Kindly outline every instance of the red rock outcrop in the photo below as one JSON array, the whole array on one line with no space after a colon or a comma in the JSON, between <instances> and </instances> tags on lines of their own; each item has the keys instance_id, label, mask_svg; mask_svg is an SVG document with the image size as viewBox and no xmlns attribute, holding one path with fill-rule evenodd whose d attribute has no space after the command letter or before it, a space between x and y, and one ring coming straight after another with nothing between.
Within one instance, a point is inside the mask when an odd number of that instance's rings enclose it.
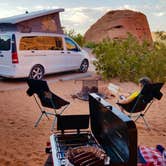
<instances>
[{"instance_id":1,"label":"red rock outcrop","mask_svg":"<svg viewBox=\"0 0 166 166\"><path fill-rule=\"evenodd\" d=\"M150 30L146 16L143 13L129 10L115 10L107 13L102 17L88 29L84 36L86 42L93 42L97 43L108 37L112 39L122 39L127 37L128 36L127 32L128 32L135 36L140 42L144 40L151 42L152 42L152 38Z\"/></svg>"}]
</instances>

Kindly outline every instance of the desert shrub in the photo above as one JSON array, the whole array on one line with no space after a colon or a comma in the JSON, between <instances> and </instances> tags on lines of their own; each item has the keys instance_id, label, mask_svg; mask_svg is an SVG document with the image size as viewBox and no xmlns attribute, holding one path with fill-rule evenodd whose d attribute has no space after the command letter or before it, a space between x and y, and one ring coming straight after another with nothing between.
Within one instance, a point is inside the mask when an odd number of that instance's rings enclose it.
<instances>
[{"instance_id":1,"label":"desert shrub","mask_svg":"<svg viewBox=\"0 0 166 166\"><path fill-rule=\"evenodd\" d=\"M156 31L158 32L154 32L157 40L162 40L162 41L166 40L166 33L163 31Z\"/></svg>"},{"instance_id":2,"label":"desert shrub","mask_svg":"<svg viewBox=\"0 0 166 166\"><path fill-rule=\"evenodd\" d=\"M96 43L92 42L85 42L84 47L91 48L92 49L96 47L98 45Z\"/></svg>"},{"instance_id":3,"label":"desert shrub","mask_svg":"<svg viewBox=\"0 0 166 166\"><path fill-rule=\"evenodd\" d=\"M162 43L156 42L153 46L148 44L146 41L141 44L139 43L135 37L129 34L128 38L125 39L120 41L121 40L110 40L108 39L104 40L100 43L93 49L93 53L96 54L96 62L95 60L94 64L96 67L96 71L102 75L104 79L108 80L112 78L116 77L120 78L121 81L127 80L134 81L136 82L140 77L144 76L148 76L154 81L161 81L165 82L166 80L166 45Z\"/></svg>"},{"instance_id":4,"label":"desert shrub","mask_svg":"<svg viewBox=\"0 0 166 166\"><path fill-rule=\"evenodd\" d=\"M84 39L83 35L79 34L81 33L76 34L76 32L72 29L73 30L65 31L65 34L69 36L70 37L75 41L82 47L83 47L83 46L85 42L84 43Z\"/></svg>"}]
</instances>

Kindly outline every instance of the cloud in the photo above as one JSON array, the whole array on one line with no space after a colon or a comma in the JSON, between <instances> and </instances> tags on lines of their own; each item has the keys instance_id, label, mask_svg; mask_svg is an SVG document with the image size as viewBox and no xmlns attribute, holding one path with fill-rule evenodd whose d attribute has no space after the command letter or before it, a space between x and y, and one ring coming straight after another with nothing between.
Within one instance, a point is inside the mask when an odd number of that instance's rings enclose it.
<instances>
[{"instance_id":1,"label":"cloud","mask_svg":"<svg viewBox=\"0 0 166 166\"><path fill-rule=\"evenodd\" d=\"M154 16L160 17L165 15L166 13L164 12L158 12L153 14L156 15Z\"/></svg>"},{"instance_id":2,"label":"cloud","mask_svg":"<svg viewBox=\"0 0 166 166\"><path fill-rule=\"evenodd\" d=\"M5 10L1 9L0 18L4 18L9 17L16 15L23 14L23 12L21 12L21 11L17 9L18 10L12 10L12 9L8 11L9 10Z\"/></svg>"},{"instance_id":3,"label":"cloud","mask_svg":"<svg viewBox=\"0 0 166 166\"><path fill-rule=\"evenodd\" d=\"M86 23L86 22L89 18L88 14L87 16L86 13L82 12L82 9L80 8L69 8L65 10L65 12L62 17L63 17L63 20L66 21L70 22L74 24L82 24Z\"/></svg>"},{"instance_id":4,"label":"cloud","mask_svg":"<svg viewBox=\"0 0 166 166\"><path fill-rule=\"evenodd\" d=\"M139 11L138 10L135 6L130 6L132 5L125 4L125 5L118 7L118 9L123 10L123 9L127 9L135 11Z\"/></svg>"},{"instance_id":5,"label":"cloud","mask_svg":"<svg viewBox=\"0 0 166 166\"><path fill-rule=\"evenodd\" d=\"M111 9L107 7L96 7L92 8L84 7L78 7L74 8L66 8L64 13L61 14L62 18L62 23L65 27L67 29L75 29L76 32L84 33L88 28L89 27L94 23L102 16Z\"/></svg>"},{"instance_id":6,"label":"cloud","mask_svg":"<svg viewBox=\"0 0 166 166\"><path fill-rule=\"evenodd\" d=\"M41 5L36 5L38 6L34 6L33 9L36 10L41 10L45 9L45 7ZM47 6L46 8L48 8Z\"/></svg>"},{"instance_id":7,"label":"cloud","mask_svg":"<svg viewBox=\"0 0 166 166\"><path fill-rule=\"evenodd\" d=\"M28 8L20 6L19 6L15 8L17 9L16 10L20 11L23 12L21 11L26 12L24 11L28 10Z\"/></svg>"},{"instance_id":8,"label":"cloud","mask_svg":"<svg viewBox=\"0 0 166 166\"><path fill-rule=\"evenodd\" d=\"M35 6L31 9L34 11L38 10L51 9L55 9L60 8L62 7L55 6L51 6L47 5L49 6L38 5L36 6Z\"/></svg>"}]
</instances>

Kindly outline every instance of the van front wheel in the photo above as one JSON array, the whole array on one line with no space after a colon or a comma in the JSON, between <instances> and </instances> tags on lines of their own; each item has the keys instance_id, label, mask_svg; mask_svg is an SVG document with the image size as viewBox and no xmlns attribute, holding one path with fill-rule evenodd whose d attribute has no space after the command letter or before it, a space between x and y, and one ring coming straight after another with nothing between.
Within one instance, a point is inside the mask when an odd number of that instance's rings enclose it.
<instances>
[{"instance_id":1,"label":"van front wheel","mask_svg":"<svg viewBox=\"0 0 166 166\"><path fill-rule=\"evenodd\" d=\"M43 78L44 74L44 68L40 65L35 65L32 69L30 73L29 78L40 80Z\"/></svg>"},{"instance_id":2,"label":"van front wheel","mask_svg":"<svg viewBox=\"0 0 166 166\"><path fill-rule=\"evenodd\" d=\"M81 64L80 67L79 71L82 73L83 73L87 72L89 65L89 63L87 59L84 59Z\"/></svg>"}]
</instances>

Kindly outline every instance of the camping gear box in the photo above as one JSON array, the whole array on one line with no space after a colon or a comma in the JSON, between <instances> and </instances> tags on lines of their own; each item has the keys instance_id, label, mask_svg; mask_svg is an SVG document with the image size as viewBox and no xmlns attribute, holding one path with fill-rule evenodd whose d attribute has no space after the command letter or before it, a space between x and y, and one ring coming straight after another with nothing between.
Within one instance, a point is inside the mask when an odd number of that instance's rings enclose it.
<instances>
[{"instance_id":1,"label":"camping gear box","mask_svg":"<svg viewBox=\"0 0 166 166\"><path fill-rule=\"evenodd\" d=\"M57 131L50 136L52 155L54 166L69 165L92 165L97 166L101 165L122 166L137 166L137 130L134 122L127 116L111 105L103 99L94 93L89 95L89 105L90 115L61 115L57 117ZM90 125L91 130L89 130L89 118L90 120ZM92 150L87 151L88 148Z\"/></svg>"}]
</instances>

